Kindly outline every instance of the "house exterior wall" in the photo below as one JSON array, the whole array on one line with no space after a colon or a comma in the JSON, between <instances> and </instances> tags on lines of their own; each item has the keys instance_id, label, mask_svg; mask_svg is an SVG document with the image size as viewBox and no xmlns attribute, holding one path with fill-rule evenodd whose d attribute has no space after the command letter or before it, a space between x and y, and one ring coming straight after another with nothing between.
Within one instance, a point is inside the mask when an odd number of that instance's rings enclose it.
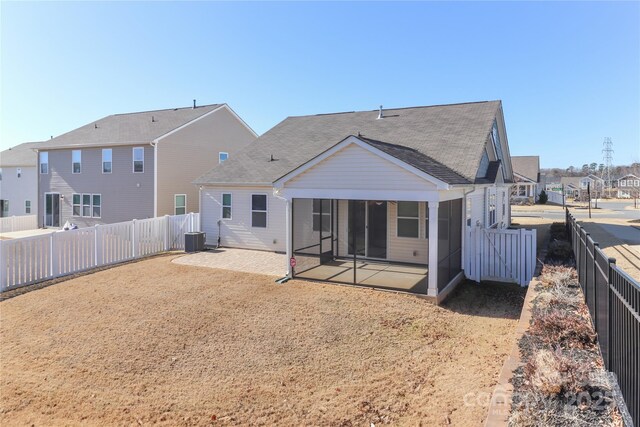
<instances>
[{"instance_id":1,"label":"house exterior wall","mask_svg":"<svg viewBox=\"0 0 640 427\"><path fill-rule=\"evenodd\" d=\"M617 180L618 185L617 196L619 198L635 198L640 196L640 178L634 175L628 175Z\"/></svg>"},{"instance_id":2,"label":"house exterior wall","mask_svg":"<svg viewBox=\"0 0 640 427\"><path fill-rule=\"evenodd\" d=\"M60 201L61 209L60 223L61 227L67 220L82 227L153 217L153 181L154 169L153 148L148 143L132 146L111 146L112 152L112 174L102 174L102 148L89 148L81 150L81 174L72 174L72 150L68 149L48 150L49 168L48 174L38 174L39 187L38 192L38 225L43 226L44 208L44 195L48 192L58 193L65 198ZM72 215L72 202L74 193L83 194L100 194L102 199L101 218L91 218ZM144 147L144 173L133 173L133 147Z\"/></svg>"},{"instance_id":3,"label":"house exterior wall","mask_svg":"<svg viewBox=\"0 0 640 427\"><path fill-rule=\"evenodd\" d=\"M234 115L225 106L173 133L159 140L157 146L158 175L157 180L157 215L174 215L174 194L186 194L187 198L186 212L200 212L198 193L198 188L191 183L219 163L219 152L227 152L230 158L239 150L255 140L256 136Z\"/></svg>"},{"instance_id":4,"label":"house exterior wall","mask_svg":"<svg viewBox=\"0 0 640 427\"><path fill-rule=\"evenodd\" d=\"M405 190L427 191L436 189L435 185L388 161L354 144L351 144L286 183L286 188L299 189L338 189Z\"/></svg>"},{"instance_id":5,"label":"house exterior wall","mask_svg":"<svg viewBox=\"0 0 640 427\"><path fill-rule=\"evenodd\" d=\"M33 166L7 166L0 168L2 171L2 177L0 181L0 199L8 201L8 210L0 212L0 216L12 216L33 215L37 214L38 199L37 184L37 168ZM25 201L29 200L31 204L31 213L25 212ZM18 179L18 168L21 172Z\"/></svg>"},{"instance_id":6,"label":"house exterior wall","mask_svg":"<svg viewBox=\"0 0 640 427\"><path fill-rule=\"evenodd\" d=\"M284 252L286 248L286 205L285 201L274 196L272 187L228 187L224 188L206 187L200 191L201 201L201 219L202 229L206 234L206 241L208 245L216 245L219 231L222 246L262 250ZM256 228L251 225L251 194L267 194L267 228ZM232 193L232 218L221 220L222 214L222 193ZM218 228L218 220L222 221Z\"/></svg>"}]
</instances>

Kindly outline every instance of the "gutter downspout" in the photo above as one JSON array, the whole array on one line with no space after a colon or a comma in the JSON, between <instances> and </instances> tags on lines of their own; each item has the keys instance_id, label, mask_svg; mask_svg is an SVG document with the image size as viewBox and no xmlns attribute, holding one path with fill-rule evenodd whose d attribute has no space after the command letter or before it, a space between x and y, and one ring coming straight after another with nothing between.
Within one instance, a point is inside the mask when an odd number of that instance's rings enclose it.
<instances>
[{"instance_id":1,"label":"gutter downspout","mask_svg":"<svg viewBox=\"0 0 640 427\"><path fill-rule=\"evenodd\" d=\"M154 150L154 205L153 209L154 213L154 217L158 217L158 159L157 140L155 140L150 143Z\"/></svg>"}]
</instances>

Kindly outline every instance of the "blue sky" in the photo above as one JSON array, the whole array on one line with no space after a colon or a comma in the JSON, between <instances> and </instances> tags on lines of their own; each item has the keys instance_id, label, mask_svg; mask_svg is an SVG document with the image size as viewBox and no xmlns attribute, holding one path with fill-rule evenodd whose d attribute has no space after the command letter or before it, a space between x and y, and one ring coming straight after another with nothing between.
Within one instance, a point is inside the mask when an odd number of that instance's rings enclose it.
<instances>
[{"instance_id":1,"label":"blue sky","mask_svg":"<svg viewBox=\"0 0 640 427\"><path fill-rule=\"evenodd\" d=\"M3 1L0 6L1 42L1 149L27 141L48 139L109 114L186 106L196 98L200 104L226 102L261 134L288 116L343 111L436 104L502 99L512 155L540 155L542 167L563 167L601 161L603 137L611 137L614 144L614 165L640 161L640 2L532 2L311 3L129 2L39 3Z\"/></svg>"}]
</instances>

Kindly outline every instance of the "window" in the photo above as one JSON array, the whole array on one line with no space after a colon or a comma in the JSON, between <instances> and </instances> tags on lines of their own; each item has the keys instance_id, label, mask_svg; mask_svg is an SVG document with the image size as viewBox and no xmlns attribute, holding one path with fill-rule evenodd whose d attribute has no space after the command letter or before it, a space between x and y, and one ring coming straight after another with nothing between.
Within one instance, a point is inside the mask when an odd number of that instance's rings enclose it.
<instances>
[{"instance_id":1,"label":"window","mask_svg":"<svg viewBox=\"0 0 640 427\"><path fill-rule=\"evenodd\" d=\"M223 193L222 196L222 218L225 219L232 219L232 195L229 193Z\"/></svg>"},{"instance_id":2,"label":"window","mask_svg":"<svg viewBox=\"0 0 640 427\"><path fill-rule=\"evenodd\" d=\"M8 214L9 208L9 200L3 200L2 207L3 216L5 216Z\"/></svg>"},{"instance_id":3,"label":"window","mask_svg":"<svg viewBox=\"0 0 640 427\"><path fill-rule=\"evenodd\" d=\"M226 159L227 160L229 156L227 152L219 152L219 163L223 163Z\"/></svg>"},{"instance_id":4,"label":"window","mask_svg":"<svg viewBox=\"0 0 640 427\"><path fill-rule=\"evenodd\" d=\"M48 174L48 152L40 152L39 155L40 173L43 174Z\"/></svg>"},{"instance_id":5,"label":"window","mask_svg":"<svg viewBox=\"0 0 640 427\"><path fill-rule=\"evenodd\" d=\"M31 202L30 200L26 200L25 203L25 214L30 214L31 212Z\"/></svg>"},{"instance_id":6,"label":"window","mask_svg":"<svg viewBox=\"0 0 640 427\"><path fill-rule=\"evenodd\" d=\"M112 172L112 149L102 149L102 173L107 174L113 173Z\"/></svg>"},{"instance_id":7,"label":"window","mask_svg":"<svg viewBox=\"0 0 640 427\"><path fill-rule=\"evenodd\" d=\"M81 195L79 194L73 194L72 197L72 215L75 216L81 216Z\"/></svg>"},{"instance_id":8,"label":"window","mask_svg":"<svg viewBox=\"0 0 640 427\"><path fill-rule=\"evenodd\" d=\"M82 197L82 216L85 217L91 217L91 195L89 194L83 194Z\"/></svg>"},{"instance_id":9,"label":"window","mask_svg":"<svg viewBox=\"0 0 640 427\"><path fill-rule=\"evenodd\" d=\"M95 195L92 195L92 217L96 218L100 218L101 216L101 195L97 194L93 194Z\"/></svg>"},{"instance_id":10,"label":"window","mask_svg":"<svg viewBox=\"0 0 640 427\"><path fill-rule=\"evenodd\" d=\"M17 168L16 170L17 174L17 178L21 178L21 168Z\"/></svg>"},{"instance_id":11,"label":"window","mask_svg":"<svg viewBox=\"0 0 640 427\"><path fill-rule=\"evenodd\" d=\"M499 159L504 166L503 152L498 129L496 121L494 121L492 129L492 138L498 161ZM503 178L505 178L505 170L503 165L502 172Z\"/></svg>"},{"instance_id":12,"label":"window","mask_svg":"<svg viewBox=\"0 0 640 427\"><path fill-rule=\"evenodd\" d=\"M81 150L72 150L72 172L73 174L77 174L81 173Z\"/></svg>"},{"instance_id":13,"label":"window","mask_svg":"<svg viewBox=\"0 0 640 427\"><path fill-rule=\"evenodd\" d=\"M267 196L263 194L252 194L252 204L251 208L252 218L252 227L267 228Z\"/></svg>"},{"instance_id":14,"label":"window","mask_svg":"<svg viewBox=\"0 0 640 427\"><path fill-rule=\"evenodd\" d=\"M72 195L72 215L78 217L86 217L101 218L101 194L76 194L78 193Z\"/></svg>"},{"instance_id":15,"label":"window","mask_svg":"<svg viewBox=\"0 0 640 427\"><path fill-rule=\"evenodd\" d=\"M186 195L184 194L178 194L174 195L174 214L177 215L182 215L186 213Z\"/></svg>"},{"instance_id":16,"label":"window","mask_svg":"<svg viewBox=\"0 0 640 427\"><path fill-rule=\"evenodd\" d=\"M625 187L627 184L626 180L621 180L620 182L620 186L623 187Z\"/></svg>"},{"instance_id":17,"label":"window","mask_svg":"<svg viewBox=\"0 0 640 427\"><path fill-rule=\"evenodd\" d=\"M136 173L143 173L144 171L144 148L142 147L134 147L133 150L133 172Z\"/></svg>"},{"instance_id":18,"label":"window","mask_svg":"<svg viewBox=\"0 0 640 427\"><path fill-rule=\"evenodd\" d=\"M495 224L496 222L496 194L494 193L490 193L489 198L489 225L491 226Z\"/></svg>"},{"instance_id":19,"label":"window","mask_svg":"<svg viewBox=\"0 0 640 427\"><path fill-rule=\"evenodd\" d=\"M313 231L320 231L322 226L322 232L331 232L331 201L328 199L313 199L312 214L313 223L312 228Z\"/></svg>"},{"instance_id":20,"label":"window","mask_svg":"<svg viewBox=\"0 0 640 427\"><path fill-rule=\"evenodd\" d=\"M634 180L634 186L638 187L639 185L640 187L640 180Z\"/></svg>"},{"instance_id":21,"label":"window","mask_svg":"<svg viewBox=\"0 0 640 427\"><path fill-rule=\"evenodd\" d=\"M397 236L400 237L419 238L419 207L418 202L397 202Z\"/></svg>"}]
</instances>

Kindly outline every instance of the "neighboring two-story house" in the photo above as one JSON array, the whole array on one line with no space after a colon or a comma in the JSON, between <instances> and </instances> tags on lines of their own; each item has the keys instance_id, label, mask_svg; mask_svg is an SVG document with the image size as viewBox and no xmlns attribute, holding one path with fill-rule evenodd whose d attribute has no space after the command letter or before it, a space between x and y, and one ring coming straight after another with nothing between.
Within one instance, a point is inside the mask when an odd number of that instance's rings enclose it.
<instances>
[{"instance_id":1,"label":"neighboring two-story house","mask_svg":"<svg viewBox=\"0 0 640 427\"><path fill-rule=\"evenodd\" d=\"M37 190L37 155L34 149L40 142L28 142L0 152L0 217L28 215L36 215L38 203Z\"/></svg>"},{"instance_id":2,"label":"neighboring two-story house","mask_svg":"<svg viewBox=\"0 0 640 427\"><path fill-rule=\"evenodd\" d=\"M38 145L38 213L40 226L58 227L69 221L81 227L199 211L198 189L191 183L198 177L256 139L256 133L226 104L196 106L195 102L193 107L110 115Z\"/></svg>"},{"instance_id":3,"label":"neighboring two-story house","mask_svg":"<svg viewBox=\"0 0 640 427\"><path fill-rule=\"evenodd\" d=\"M617 180L617 198L636 198L640 197L640 178L632 174L629 174L622 177Z\"/></svg>"}]
</instances>

